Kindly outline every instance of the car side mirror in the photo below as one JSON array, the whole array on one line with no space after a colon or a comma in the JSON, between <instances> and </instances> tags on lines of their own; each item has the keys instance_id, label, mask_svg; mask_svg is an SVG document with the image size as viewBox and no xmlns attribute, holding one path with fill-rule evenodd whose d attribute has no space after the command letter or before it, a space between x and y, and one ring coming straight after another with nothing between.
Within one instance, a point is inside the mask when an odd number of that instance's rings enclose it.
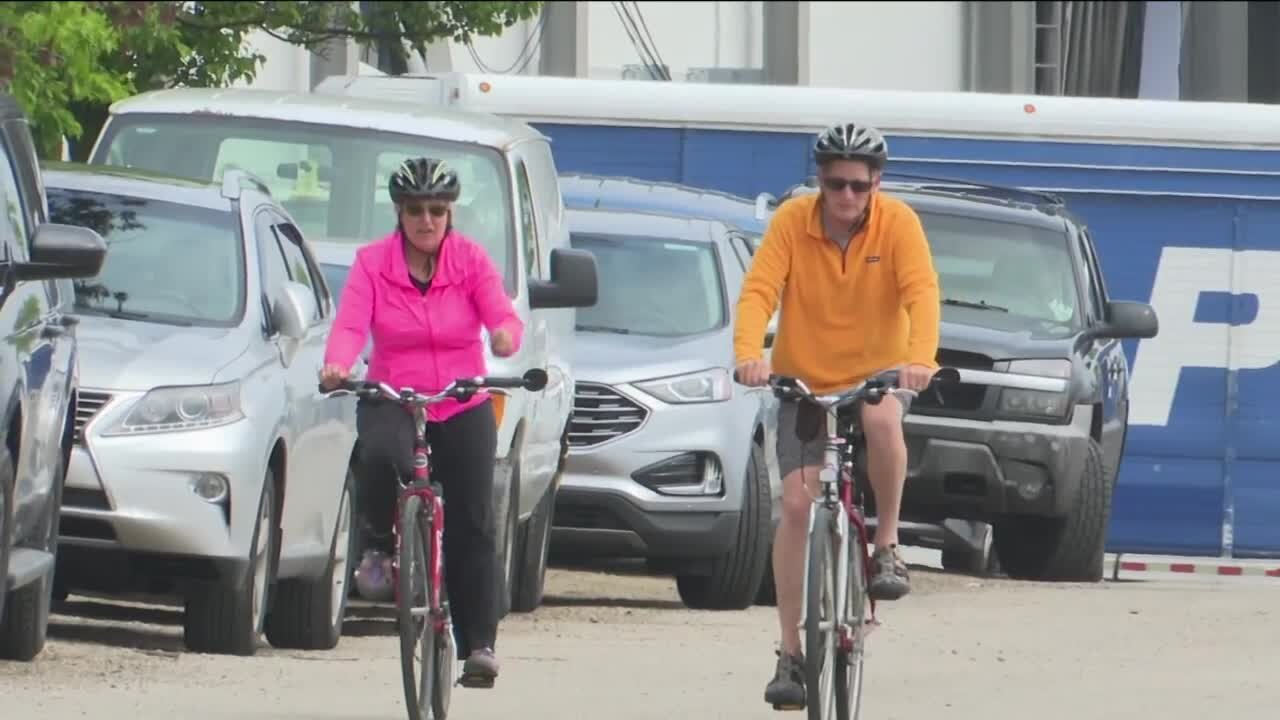
<instances>
[{"instance_id":1,"label":"car side mirror","mask_svg":"<svg viewBox=\"0 0 1280 720\"><path fill-rule=\"evenodd\" d=\"M45 223L37 227L32 243L30 261L15 264L15 273L18 280L83 279L95 277L100 271L106 257L107 245L98 232L86 227L54 223Z\"/></svg>"},{"instance_id":2,"label":"car side mirror","mask_svg":"<svg viewBox=\"0 0 1280 720\"><path fill-rule=\"evenodd\" d=\"M284 337L294 340L299 340L303 338L317 310L314 292L306 286L289 280L277 294L272 306L271 319L276 330Z\"/></svg>"},{"instance_id":3,"label":"car side mirror","mask_svg":"<svg viewBox=\"0 0 1280 720\"><path fill-rule=\"evenodd\" d=\"M552 250L550 256L550 281L529 280L529 303L531 309L582 307L593 307L598 301L597 270L594 256L588 251L574 249L558 248Z\"/></svg>"},{"instance_id":4,"label":"car side mirror","mask_svg":"<svg viewBox=\"0 0 1280 720\"><path fill-rule=\"evenodd\" d=\"M1130 301L1112 301L1107 304L1106 321L1098 330L1098 336L1107 338L1124 339L1134 338L1147 339L1154 337L1158 334L1158 317L1153 307L1149 304Z\"/></svg>"}]
</instances>

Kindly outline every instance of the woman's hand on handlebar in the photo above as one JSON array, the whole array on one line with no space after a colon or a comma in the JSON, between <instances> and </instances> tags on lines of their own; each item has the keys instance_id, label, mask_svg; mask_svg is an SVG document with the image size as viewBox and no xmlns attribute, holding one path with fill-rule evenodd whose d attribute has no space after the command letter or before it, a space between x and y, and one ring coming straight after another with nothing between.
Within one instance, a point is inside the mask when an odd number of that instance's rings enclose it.
<instances>
[{"instance_id":1,"label":"woman's hand on handlebar","mask_svg":"<svg viewBox=\"0 0 1280 720\"><path fill-rule=\"evenodd\" d=\"M735 381L745 386L758 387L768 384L771 373L771 366L767 358L745 362L737 366L734 375Z\"/></svg>"},{"instance_id":2,"label":"woman's hand on handlebar","mask_svg":"<svg viewBox=\"0 0 1280 720\"><path fill-rule=\"evenodd\" d=\"M331 363L325 365L320 372L320 382L321 386L330 391L336 389L349 378L350 374L349 369L336 364Z\"/></svg>"}]
</instances>

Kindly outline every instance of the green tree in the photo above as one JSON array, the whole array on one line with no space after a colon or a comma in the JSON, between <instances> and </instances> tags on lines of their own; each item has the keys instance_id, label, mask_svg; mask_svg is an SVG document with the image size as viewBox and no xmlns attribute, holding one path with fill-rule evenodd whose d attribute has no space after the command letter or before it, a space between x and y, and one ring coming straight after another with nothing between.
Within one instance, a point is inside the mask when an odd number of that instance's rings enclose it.
<instances>
[{"instance_id":1,"label":"green tree","mask_svg":"<svg viewBox=\"0 0 1280 720\"><path fill-rule=\"evenodd\" d=\"M39 132L41 152L47 156L56 154L60 134L77 141L73 156L83 160L106 117L110 102L134 93L169 87L222 87L236 81L253 79L266 57L245 47L246 36L256 30L314 51L333 39L352 38L384 48L392 54L393 65L405 66L404 42L423 57L428 44L444 37L463 42L479 36L492 36L540 12L543 2L371 2L365 15L352 2L163 2L98 1L73 3L53 2L0 3L0 89L8 83Z\"/></svg>"}]
</instances>

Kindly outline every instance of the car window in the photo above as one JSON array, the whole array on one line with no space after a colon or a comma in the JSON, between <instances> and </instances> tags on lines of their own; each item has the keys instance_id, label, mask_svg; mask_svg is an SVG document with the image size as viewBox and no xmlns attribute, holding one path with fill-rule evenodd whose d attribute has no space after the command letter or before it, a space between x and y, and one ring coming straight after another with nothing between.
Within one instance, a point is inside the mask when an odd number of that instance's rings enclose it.
<instances>
[{"instance_id":1,"label":"car window","mask_svg":"<svg viewBox=\"0 0 1280 720\"><path fill-rule=\"evenodd\" d=\"M25 259L28 239L28 227L22 204L18 181L14 168L13 159L2 136L0 136L0 241L5 248L3 252L5 258L13 257L19 260Z\"/></svg>"},{"instance_id":2,"label":"car window","mask_svg":"<svg viewBox=\"0 0 1280 720\"><path fill-rule=\"evenodd\" d=\"M512 194L503 156L491 147L345 126L246 118L217 114L175 117L133 114L114 116L106 128L95 162L135 167L187 177L217 180L228 166L237 165L258 174L309 239L363 244L391 232L397 223L386 185L391 173L408 156L427 156L443 159L456 169L463 187L454 212L454 226L484 246L503 275L508 293L515 294L515 234Z\"/></svg>"},{"instance_id":3,"label":"car window","mask_svg":"<svg viewBox=\"0 0 1280 720\"><path fill-rule=\"evenodd\" d=\"M1093 251L1090 234L1085 230L1080 236L1081 251L1087 270L1085 274L1089 290L1093 317L1099 320L1104 318L1106 310L1106 297L1105 280L1097 263L1096 253Z\"/></svg>"},{"instance_id":4,"label":"car window","mask_svg":"<svg viewBox=\"0 0 1280 720\"><path fill-rule=\"evenodd\" d=\"M919 215L927 236L943 297L965 303L993 305L1007 309L1012 318L1075 327L1080 326L1079 305L1074 269L1067 237L1063 232L1027 225L922 211ZM973 318L974 309L943 306L944 316Z\"/></svg>"},{"instance_id":5,"label":"car window","mask_svg":"<svg viewBox=\"0 0 1280 720\"><path fill-rule=\"evenodd\" d=\"M277 233L291 279L306 286L312 290L316 305L316 311L312 319L319 320L324 317L327 310L325 286L322 279L313 273L313 268L302 248L303 239L296 227L283 218L272 213L276 223L274 227Z\"/></svg>"},{"instance_id":6,"label":"car window","mask_svg":"<svg viewBox=\"0 0 1280 720\"><path fill-rule=\"evenodd\" d=\"M47 189L51 221L88 227L100 233L109 248L102 269L94 279L75 279L75 312L163 323L226 326L237 324L244 309L244 262L237 217L230 209L220 210L114 194L52 187Z\"/></svg>"},{"instance_id":7,"label":"car window","mask_svg":"<svg viewBox=\"0 0 1280 720\"><path fill-rule=\"evenodd\" d=\"M698 334L723 326L728 318L718 254L710 244L648 237L575 233L570 235L572 248L590 251L595 257L599 285L609 291L602 292L596 305L577 309L577 321L580 328L623 333L673 337Z\"/></svg>"},{"instance_id":8,"label":"car window","mask_svg":"<svg viewBox=\"0 0 1280 720\"><path fill-rule=\"evenodd\" d=\"M538 278L538 233L535 208L529 181L527 169L523 160L516 163L516 175L518 187L518 203L522 229L522 249L525 259L524 272L531 277Z\"/></svg>"},{"instance_id":9,"label":"car window","mask_svg":"<svg viewBox=\"0 0 1280 720\"><path fill-rule=\"evenodd\" d=\"M340 302L341 296L350 268L344 265L329 263L320 263L320 269L324 276L326 284L332 296L335 305Z\"/></svg>"}]
</instances>

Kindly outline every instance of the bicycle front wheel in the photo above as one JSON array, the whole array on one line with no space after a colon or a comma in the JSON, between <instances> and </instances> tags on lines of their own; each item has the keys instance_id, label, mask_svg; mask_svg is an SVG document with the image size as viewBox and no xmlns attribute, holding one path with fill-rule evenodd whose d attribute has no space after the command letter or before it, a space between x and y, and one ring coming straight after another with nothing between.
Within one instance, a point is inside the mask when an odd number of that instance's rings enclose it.
<instances>
[{"instance_id":1,"label":"bicycle front wheel","mask_svg":"<svg viewBox=\"0 0 1280 720\"><path fill-rule=\"evenodd\" d=\"M429 524L423 512L422 498L416 495L409 495L402 504L398 547L397 608L405 699L409 720L427 720L431 717L430 706L435 693L436 671L435 635L430 614L431 580L429 569Z\"/></svg>"},{"instance_id":2,"label":"bicycle front wheel","mask_svg":"<svg viewBox=\"0 0 1280 720\"><path fill-rule=\"evenodd\" d=\"M806 704L809 720L832 720L835 715L835 698L833 692L837 646L835 563L833 549L836 545L831 511L826 508L815 506L808 541L808 562L806 574L805 647Z\"/></svg>"},{"instance_id":3,"label":"bicycle front wheel","mask_svg":"<svg viewBox=\"0 0 1280 720\"><path fill-rule=\"evenodd\" d=\"M863 672L867 626L868 598L867 572L868 554L866 539L851 522L847 540L848 556L847 573L839 617L846 627L851 639L851 648L846 652L842 648L837 652L835 667L835 696L837 720L859 720L863 685Z\"/></svg>"}]
</instances>

